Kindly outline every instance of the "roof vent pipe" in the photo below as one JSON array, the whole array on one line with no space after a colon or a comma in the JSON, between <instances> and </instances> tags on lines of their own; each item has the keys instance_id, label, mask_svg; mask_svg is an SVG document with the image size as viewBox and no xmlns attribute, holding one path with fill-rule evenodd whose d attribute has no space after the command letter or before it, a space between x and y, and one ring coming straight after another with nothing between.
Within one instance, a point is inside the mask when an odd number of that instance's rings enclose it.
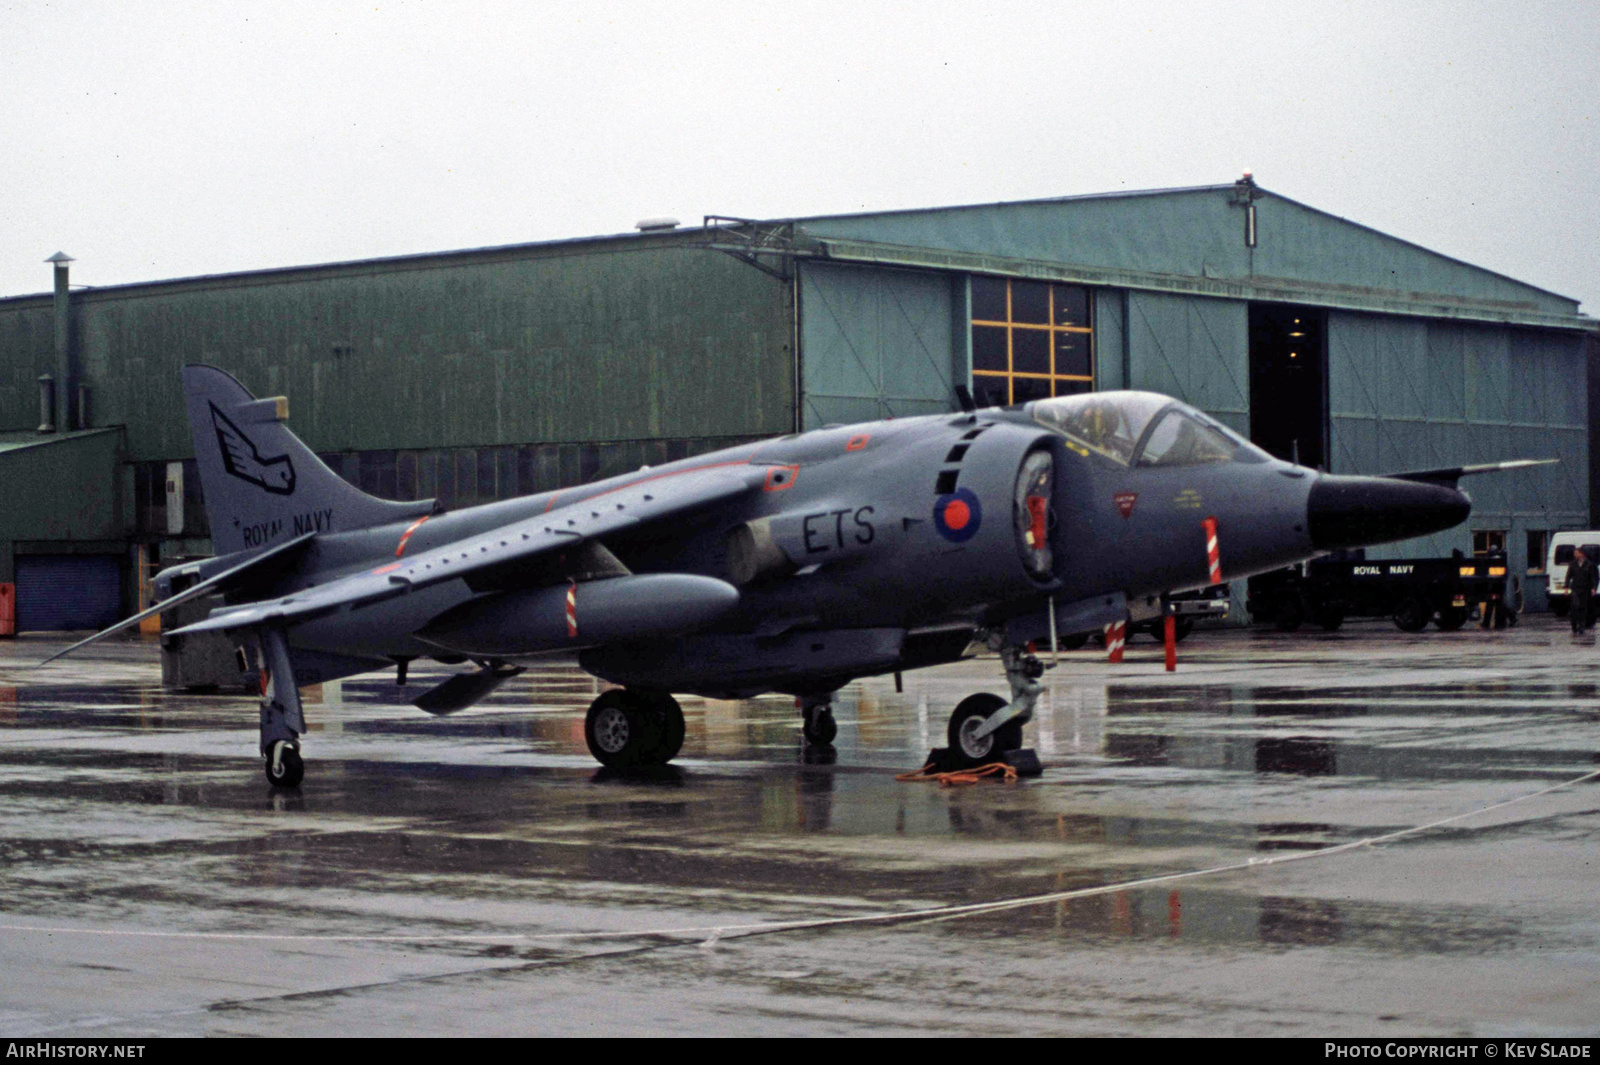
<instances>
[{"instance_id":1,"label":"roof vent pipe","mask_svg":"<svg viewBox=\"0 0 1600 1065\"><path fill-rule=\"evenodd\" d=\"M69 264L74 258L59 250L45 261L53 264L56 374L54 391L56 404L54 425L62 431L69 431L73 426L71 416L72 380L69 290Z\"/></svg>"},{"instance_id":2,"label":"roof vent pipe","mask_svg":"<svg viewBox=\"0 0 1600 1065\"><path fill-rule=\"evenodd\" d=\"M53 433L56 427L54 420L54 377L47 373L38 377L41 421L37 429L38 433Z\"/></svg>"}]
</instances>

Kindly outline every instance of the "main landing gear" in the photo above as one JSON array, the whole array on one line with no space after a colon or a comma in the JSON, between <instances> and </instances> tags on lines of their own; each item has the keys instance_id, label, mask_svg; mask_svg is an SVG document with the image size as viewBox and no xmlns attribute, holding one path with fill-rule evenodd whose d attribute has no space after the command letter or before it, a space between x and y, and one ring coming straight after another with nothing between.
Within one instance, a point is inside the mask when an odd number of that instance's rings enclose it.
<instances>
[{"instance_id":1,"label":"main landing gear","mask_svg":"<svg viewBox=\"0 0 1600 1065\"><path fill-rule=\"evenodd\" d=\"M977 693L961 701L951 715L947 730L948 747L943 759L954 768L967 768L1002 760L1022 747L1022 726L1031 719L1042 687L1038 682L1045 668L1038 658L1018 647L1001 646L1000 654L1012 695L1010 702L992 693Z\"/></svg>"},{"instance_id":2,"label":"main landing gear","mask_svg":"<svg viewBox=\"0 0 1600 1065\"><path fill-rule=\"evenodd\" d=\"M613 768L655 766L665 764L680 752L685 736L685 724L681 707L669 693L634 689L612 689L603 693L592 703L585 720L585 739L591 753L602 765Z\"/></svg>"},{"instance_id":3,"label":"main landing gear","mask_svg":"<svg viewBox=\"0 0 1600 1065\"><path fill-rule=\"evenodd\" d=\"M291 788L300 784L304 775L299 739L307 729L284 634L281 629L263 628L258 634L263 680L260 707L260 748L268 781L275 787Z\"/></svg>"},{"instance_id":4,"label":"main landing gear","mask_svg":"<svg viewBox=\"0 0 1600 1065\"><path fill-rule=\"evenodd\" d=\"M837 724L831 709L832 692L824 695L802 697L797 700L802 712L802 734L808 746L830 746L837 735Z\"/></svg>"}]
</instances>

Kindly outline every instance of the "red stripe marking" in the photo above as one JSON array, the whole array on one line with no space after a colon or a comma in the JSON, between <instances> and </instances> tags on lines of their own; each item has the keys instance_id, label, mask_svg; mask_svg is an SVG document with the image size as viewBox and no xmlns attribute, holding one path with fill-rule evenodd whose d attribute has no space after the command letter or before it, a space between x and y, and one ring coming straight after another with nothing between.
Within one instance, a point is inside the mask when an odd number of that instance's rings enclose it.
<instances>
[{"instance_id":1,"label":"red stripe marking","mask_svg":"<svg viewBox=\"0 0 1600 1065\"><path fill-rule=\"evenodd\" d=\"M1212 585L1222 583L1220 556L1217 522L1214 517L1206 517L1202 522L1207 544L1207 558L1209 570L1209 580Z\"/></svg>"},{"instance_id":2,"label":"red stripe marking","mask_svg":"<svg viewBox=\"0 0 1600 1065\"><path fill-rule=\"evenodd\" d=\"M398 543L395 554L397 558L402 556L409 540L415 531L424 523L428 520L431 515L425 515L409 526L403 533Z\"/></svg>"},{"instance_id":3,"label":"red stripe marking","mask_svg":"<svg viewBox=\"0 0 1600 1065\"><path fill-rule=\"evenodd\" d=\"M574 502L582 502L658 480L711 469L751 465L755 462L751 459L742 459L701 465L684 469L661 472L637 479L587 495L578 497ZM574 489L563 489L554 494L544 510L548 513L552 509L557 497Z\"/></svg>"},{"instance_id":4,"label":"red stripe marking","mask_svg":"<svg viewBox=\"0 0 1600 1065\"><path fill-rule=\"evenodd\" d=\"M1106 639L1108 652L1108 661L1112 663L1119 663L1123 661L1123 655L1126 638L1126 627L1124 622L1114 622L1105 626Z\"/></svg>"}]
</instances>

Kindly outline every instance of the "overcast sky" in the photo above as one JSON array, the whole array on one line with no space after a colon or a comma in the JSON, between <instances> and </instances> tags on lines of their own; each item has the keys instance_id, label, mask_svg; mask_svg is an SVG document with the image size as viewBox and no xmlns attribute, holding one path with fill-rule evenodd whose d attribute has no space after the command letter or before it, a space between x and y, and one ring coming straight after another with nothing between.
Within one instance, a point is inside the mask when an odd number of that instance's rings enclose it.
<instances>
[{"instance_id":1,"label":"overcast sky","mask_svg":"<svg viewBox=\"0 0 1600 1065\"><path fill-rule=\"evenodd\" d=\"M649 216L785 216L993 201L1228 182L1250 167L1266 189L1577 299L1600 315L1600 3L1000 3L803 3L434 3L29 2L0 1L0 295L44 292L51 282L44 258L59 249L74 255L73 282L95 285L618 232Z\"/></svg>"}]
</instances>

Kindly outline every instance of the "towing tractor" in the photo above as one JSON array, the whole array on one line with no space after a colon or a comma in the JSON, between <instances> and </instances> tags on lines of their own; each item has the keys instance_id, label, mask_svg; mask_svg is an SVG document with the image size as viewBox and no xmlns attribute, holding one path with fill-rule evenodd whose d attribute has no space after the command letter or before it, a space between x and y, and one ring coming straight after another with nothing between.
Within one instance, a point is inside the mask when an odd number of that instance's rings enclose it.
<instances>
[{"instance_id":1,"label":"towing tractor","mask_svg":"<svg viewBox=\"0 0 1600 1065\"><path fill-rule=\"evenodd\" d=\"M1419 632L1431 622L1442 631L1460 630L1480 603L1504 603L1507 572L1506 559L1496 556L1484 558L1461 557L1388 560L1326 557L1249 579L1247 609L1257 623L1272 624L1282 631L1295 631L1308 621L1327 631L1336 631L1347 618L1389 617L1401 631Z\"/></svg>"}]
</instances>

